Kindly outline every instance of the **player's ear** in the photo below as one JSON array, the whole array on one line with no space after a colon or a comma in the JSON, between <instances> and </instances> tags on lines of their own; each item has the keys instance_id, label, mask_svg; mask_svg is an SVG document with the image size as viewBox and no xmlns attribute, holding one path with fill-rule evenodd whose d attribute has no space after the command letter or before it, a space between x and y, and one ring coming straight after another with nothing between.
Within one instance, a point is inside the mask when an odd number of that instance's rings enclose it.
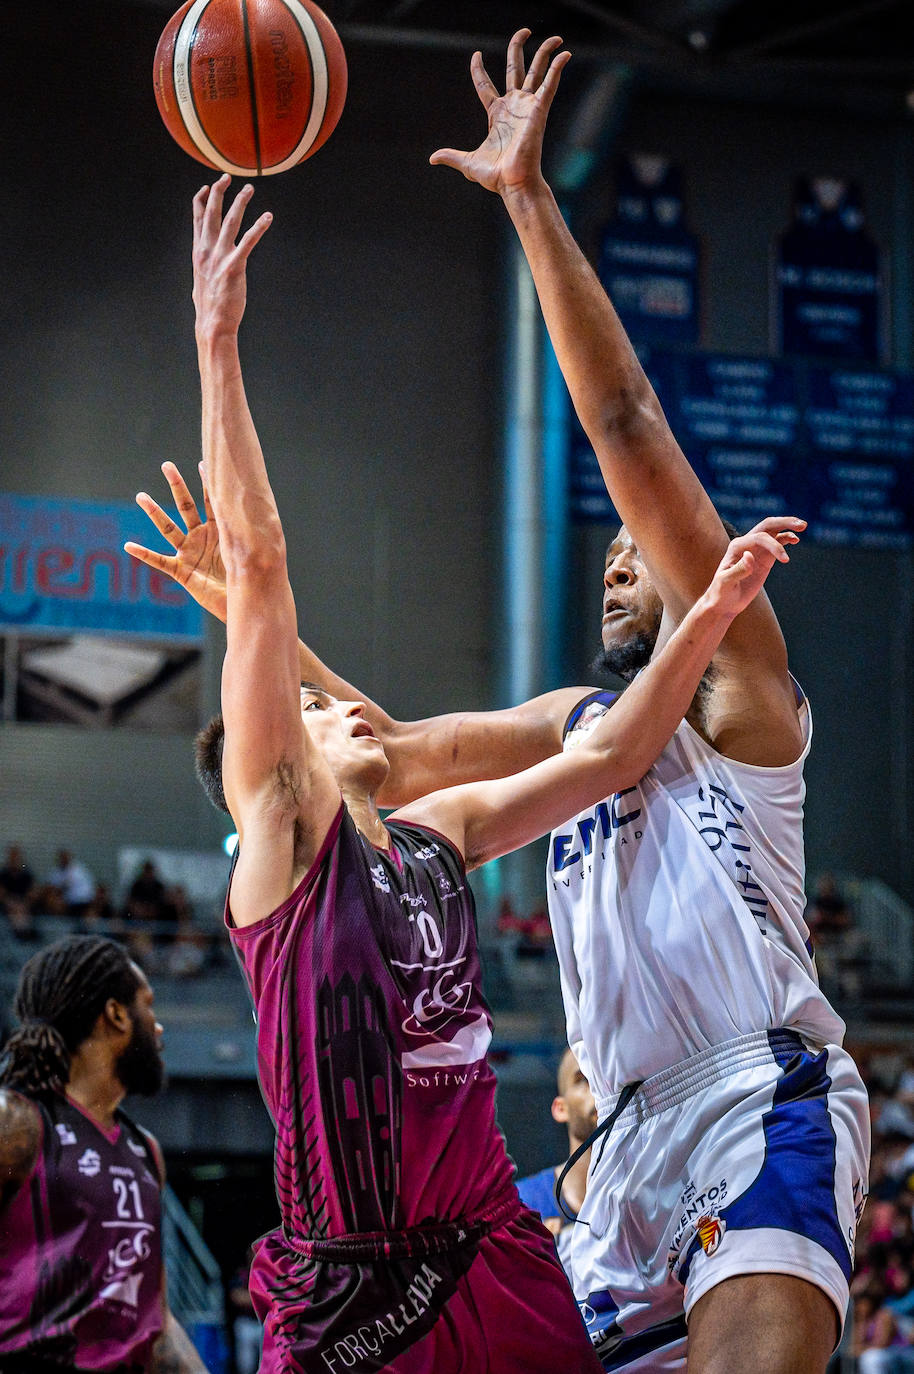
<instances>
[{"instance_id":1,"label":"player's ear","mask_svg":"<svg viewBox=\"0 0 914 1374\"><path fill-rule=\"evenodd\" d=\"M551 1106L551 1115L556 1122L563 1123L568 1121L568 1112L567 1105L563 1096L557 1095L553 1100Z\"/></svg>"},{"instance_id":2,"label":"player's ear","mask_svg":"<svg viewBox=\"0 0 914 1374\"><path fill-rule=\"evenodd\" d=\"M110 1027L119 1032L131 1031L132 1021L129 1008L117 999L112 997L107 1000L102 1014Z\"/></svg>"}]
</instances>

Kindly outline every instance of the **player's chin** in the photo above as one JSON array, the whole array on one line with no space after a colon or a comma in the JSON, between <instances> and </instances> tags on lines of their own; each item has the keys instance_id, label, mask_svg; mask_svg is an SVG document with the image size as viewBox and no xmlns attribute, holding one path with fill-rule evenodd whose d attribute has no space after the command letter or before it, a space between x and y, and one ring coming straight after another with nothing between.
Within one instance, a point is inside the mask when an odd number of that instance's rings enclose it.
<instances>
[{"instance_id":1,"label":"player's chin","mask_svg":"<svg viewBox=\"0 0 914 1374\"><path fill-rule=\"evenodd\" d=\"M373 741L375 748L368 749L369 737L365 736L364 740L366 756L362 758L360 765L360 775L364 782L369 785L372 791L377 791L387 779L390 771L390 765L380 741Z\"/></svg>"},{"instance_id":2,"label":"player's chin","mask_svg":"<svg viewBox=\"0 0 914 1374\"><path fill-rule=\"evenodd\" d=\"M634 640L638 638L639 632L639 625L629 614L619 613L614 615L603 623L601 629L601 637L603 648L607 653L623 650Z\"/></svg>"}]
</instances>

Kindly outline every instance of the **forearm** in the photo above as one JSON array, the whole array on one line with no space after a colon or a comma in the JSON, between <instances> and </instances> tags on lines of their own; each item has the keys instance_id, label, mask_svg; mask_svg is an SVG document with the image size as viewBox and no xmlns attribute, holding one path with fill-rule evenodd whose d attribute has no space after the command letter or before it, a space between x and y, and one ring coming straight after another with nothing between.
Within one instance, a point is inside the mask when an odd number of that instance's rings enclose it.
<instances>
[{"instance_id":1,"label":"forearm","mask_svg":"<svg viewBox=\"0 0 914 1374\"><path fill-rule=\"evenodd\" d=\"M603 286L571 234L547 185L541 182L505 197L505 204L527 257L552 343L576 411L594 449L613 504L648 563L662 597L677 619L707 586L728 539L711 502L675 440L652 387Z\"/></svg>"},{"instance_id":2,"label":"forearm","mask_svg":"<svg viewBox=\"0 0 914 1374\"><path fill-rule=\"evenodd\" d=\"M202 392L202 446L209 493L221 536L222 554L228 580L252 558L284 556L281 527L262 452L245 393L235 332L198 332L197 343Z\"/></svg>"},{"instance_id":3,"label":"forearm","mask_svg":"<svg viewBox=\"0 0 914 1374\"><path fill-rule=\"evenodd\" d=\"M166 1319L165 1327L154 1347L148 1374L208 1374L207 1369L187 1334L169 1310Z\"/></svg>"},{"instance_id":4,"label":"forearm","mask_svg":"<svg viewBox=\"0 0 914 1374\"><path fill-rule=\"evenodd\" d=\"M623 430L662 419L659 405L635 352L601 283L569 230L547 183L542 182L506 193L503 199L529 264L552 343L581 422L593 440L608 427Z\"/></svg>"}]
</instances>

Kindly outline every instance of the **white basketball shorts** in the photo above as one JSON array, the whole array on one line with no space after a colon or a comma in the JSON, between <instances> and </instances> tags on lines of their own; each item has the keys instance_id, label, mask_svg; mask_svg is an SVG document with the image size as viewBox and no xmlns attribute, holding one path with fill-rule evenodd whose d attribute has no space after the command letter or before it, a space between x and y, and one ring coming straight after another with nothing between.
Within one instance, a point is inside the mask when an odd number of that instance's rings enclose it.
<instances>
[{"instance_id":1,"label":"white basketball shorts","mask_svg":"<svg viewBox=\"0 0 914 1374\"><path fill-rule=\"evenodd\" d=\"M685 1369L687 1318L692 1305L719 1282L738 1275L769 1273L794 1275L819 1287L833 1300L843 1326L857 1223L866 1198L869 1155L869 1119L866 1091L850 1055L836 1046L810 1048L793 1030L773 1030L745 1035L696 1055L644 1081L611 1130L593 1146L586 1198L570 1243L573 1288L605 1370L642 1374ZM599 1121L611 1114L615 1099L596 1103Z\"/></svg>"}]
</instances>

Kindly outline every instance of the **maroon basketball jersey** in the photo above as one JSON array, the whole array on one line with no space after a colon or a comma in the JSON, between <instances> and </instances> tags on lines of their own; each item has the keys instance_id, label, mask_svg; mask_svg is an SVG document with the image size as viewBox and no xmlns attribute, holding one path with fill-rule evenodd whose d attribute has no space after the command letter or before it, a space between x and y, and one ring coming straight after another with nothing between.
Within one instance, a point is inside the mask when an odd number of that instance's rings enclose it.
<instances>
[{"instance_id":1,"label":"maroon basketball jersey","mask_svg":"<svg viewBox=\"0 0 914 1374\"><path fill-rule=\"evenodd\" d=\"M514 1170L494 1118L495 1077L484 1056L491 1039L491 1016L482 993L473 899L460 856L443 837L412 824L388 822L392 851L377 851L359 832L343 806L313 866L286 902L268 918L230 933L245 970L256 1008L259 1073L265 1098L276 1125L276 1183L285 1234L311 1239L406 1228L428 1221L447 1221L482 1211L508 1190Z\"/></svg>"},{"instance_id":2,"label":"maroon basketball jersey","mask_svg":"<svg viewBox=\"0 0 914 1374\"><path fill-rule=\"evenodd\" d=\"M137 1374L148 1369L152 1346L162 1329L161 1278L161 1185L152 1148L144 1134L120 1111L110 1133L62 1094L34 1102L41 1115L42 1141L35 1167L0 1219L0 1368L61 1368Z\"/></svg>"}]
</instances>

